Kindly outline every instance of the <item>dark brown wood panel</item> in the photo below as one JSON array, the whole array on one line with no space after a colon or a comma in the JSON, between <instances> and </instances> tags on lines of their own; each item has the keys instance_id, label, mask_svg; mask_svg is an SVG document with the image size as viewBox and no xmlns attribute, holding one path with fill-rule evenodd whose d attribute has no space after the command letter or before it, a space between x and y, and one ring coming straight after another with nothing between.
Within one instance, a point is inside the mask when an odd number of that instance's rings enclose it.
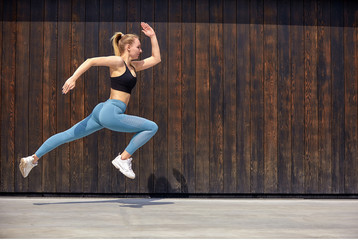
<instances>
[{"instance_id":1,"label":"dark brown wood panel","mask_svg":"<svg viewBox=\"0 0 358 240\"><path fill-rule=\"evenodd\" d=\"M153 91L154 87L153 76L153 68L151 68L142 72L139 80L140 98L140 106L139 110L140 116L150 120L154 120L153 117ZM153 139L148 142L139 150L141 162L139 172L138 170L139 184L139 191L143 193L147 193L149 189L153 189L153 174ZM152 26L154 22L154 0L148 0L145 4L141 4L141 19L145 22ZM150 39L142 33L141 38L142 49L145 49L140 58L143 59L151 56L152 52Z\"/></svg>"},{"instance_id":2,"label":"dark brown wood panel","mask_svg":"<svg viewBox=\"0 0 358 240\"><path fill-rule=\"evenodd\" d=\"M111 141L112 132L108 129L104 129L98 132L98 137L99 143L105 143L103 144L98 144L98 157L97 161L98 167L98 192L109 193L111 192L111 175L113 166L111 162L114 158L111 153L112 152L111 147L112 146ZM112 46L108 42L113 35L112 30L112 25L111 23L113 11L111 8L113 4L113 0L100 0L99 5L100 13L99 32L98 39L102 39L98 41L99 47L99 56L107 56L113 54L113 50ZM99 67L98 72L98 102L105 102L109 98L110 92L110 75L108 67Z\"/></svg>"},{"instance_id":3,"label":"dark brown wood panel","mask_svg":"<svg viewBox=\"0 0 358 240\"><path fill-rule=\"evenodd\" d=\"M251 124L251 172L250 193L264 193L264 81L263 77L264 73L263 54L263 25L261 24L263 21L263 2L259 1L250 1L250 80L251 86L250 90L251 94L250 102Z\"/></svg>"},{"instance_id":4,"label":"dark brown wood panel","mask_svg":"<svg viewBox=\"0 0 358 240\"><path fill-rule=\"evenodd\" d=\"M304 33L303 18L304 14L303 7L303 1L291 1L290 16L290 33L291 75L292 99L291 98L292 114L292 136L291 140L292 144L292 192L297 193L304 193L304 142L304 115L304 73Z\"/></svg>"},{"instance_id":5,"label":"dark brown wood panel","mask_svg":"<svg viewBox=\"0 0 358 240\"><path fill-rule=\"evenodd\" d=\"M283 193L291 193L292 171L292 126L292 122L291 118L292 114L292 110L291 101L292 97L291 74L291 69L290 64L291 60L290 51L286 50L290 48L290 26L284 23L290 22L290 1L278 1L277 12L278 17L277 50L278 51L277 56L278 77L277 82L277 185L277 191Z\"/></svg>"},{"instance_id":6,"label":"dark brown wood panel","mask_svg":"<svg viewBox=\"0 0 358 240\"><path fill-rule=\"evenodd\" d=\"M43 70L43 114L42 112L43 120L43 141L56 134L56 115L57 107L56 109L57 75L57 53L58 49L57 32L57 22L51 21L46 21L44 24L44 33L47 33L44 37L44 53ZM56 151L52 151L45 155L41 164L43 164L42 183L43 186L42 191L49 192L56 192L56 178L57 170L55 169L57 156ZM47 0L45 3L44 17L46 19L50 17L57 17L57 1Z\"/></svg>"},{"instance_id":7,"label":"dark brown wood panel","mask_svg":"<svg viewBox=\"0 0 358 240\"><path fill-rule=\"evenodd\" d=\"M98 190L98 132L89 136L84 139L84 145L83 188L83 192L97 192ZM85 32L84 53L85 59L95 57L99 55L99 41L98 37L99 33L99 15L98 11L99 5L98 1L95 0L86 2L86 15ZM90 115L93 109L98 103L98 67L93 67L86 72L83 77L84 83L84 110L85 116Z\"/></svg>"},{"instance_id":8,"label":"dark brown wood panel","mask_svg":"<svg viewBox=\"0 0 358 240\"><path fill-rule=\"evenodd\" d=\"M278 121L277 116L278 112L277 105L278 104L277 99L278 70L277 55L278 34L277 21L277 1L265 1L264 4L264 54L264 128L264 192L277 193L278 177L278 158L277 154L278 138L277 134L278 130L277 128Z\"/></svg>"},{"instance_id":9,"label":"dark brown wood panel","mask_svg":"<svg viewBox=\"0 0 358 240\"><path fill-rule=\"evenodd\" d=\"M223 102L223 50L222 52L223 44L223 26L217 22L222 22L222 2L213 0L210 0L210 28L208 29L210 32L210 53L209 57L210 97L210 141L209 145L210 149L210 174L209 178L210 184L210 192L216 193L223 192L223 125L224 121Z\"/></svg>"},{"instance_id":10,"label":"dark brown wood panel","mask_svg":"<svg viewBox=\"0 0 358 240\"><path fill-rule=\"evenodd\" d=\"M29 127L29 136L31 136L31 141L29 141L29 149L37 149L43 143L42 132L42 123L37 117L42 115L42 90L43 82L42 84L43 75L43 47L44 43L43 34L43 25L42 21L43 17L43 11L44 5L42 1L33 1L31 4L31 9L30 38L30 82L28 90L30 94L28 99L29 105ZM42 186L42 172L43 164L36 168L34 168L34 173L29 178L29 191L36 192L41 192ZM38 36L34 38L31 36Z\"/></svg>"},{"instance_id":11,"label":"dark brown wood panel","mask_svg":"<svg viewBox=\"0 0 358 240\"><path fill-rule=\"evenodd\" d=\"M332 87L331 76L331 56L330 27L328 27L330 19L330 5L325 3L325 1L318 0L317 3L317 19L318 23L317 38L317 59L318 103L318 111L319 153L318 180L318 192L324 193L332 191L332 172L331 168L332 164L332 134L331 125L332 127L331 118L332 114L331 109L332 104L331 97Z\"/></svg>"},{"instance_id":12,"label":"dark brown wood panel","mask_svg":"<svg viewBox=\"0 0 358 240\"><path fill-rule=\"evenodd\" d=\"M169 187L168 176L168 133L167 131L168 115L168 41L167 37L168 27L168 1L161 1L161 4L155 4L155 12L160 12L163 14L155 14L155 22L154 27L160 47L161 55L161 63L153 69L154 95L154 120L158 126L158 130L153 140L154 147L153 182L153 189L148 188L150 193L166 193ZM159 162L157 159L165 159Z\"/></svg>"},{"instance_id":13,"label":"dark brown wood panel","mask_svg":"<svg viewBox=\"0 0 358 240\"><path fill-rule=\"evenodd\" d=\"M16 1L4 1L3 6L4 18L12 20L10 21L3 22L2 27L3 32L2 37L2 57L1 64L2 62L1 75L1 161L1 191L8 192L14 191L14 180L15 162L14 147L15 107L15 89L16 75L15 71L16 59L16 22L13 21L16 19Z\"/></svg>"},{"instance_id":14,"label":"dark brown wood panel","mask_svg":"<svg viewBox=\"0 0 358 240\"><path fill-rule=\"evenodd\" d=\"M85 27L85 8L81 8L81 1L77 0L72 1L72 33L71 31L72 41L71 74L83 63L84 59L84 49ZM83 139L80 139L70 143L70 192L82 192L83 190ZM84 119L84 79L82 75L76 83L76 87L71 93L71 126Z\"/></svg>"},{"instance_id":15,"label":"dark brown wood panel","mask_svg":"<svg viewBox=\"0 0 358 240\"><path fill-rule=\"evenodd\" d=\"M250 72L250 26L246 23L250 22L249 7L250 0L241 0L237 2L237 73L236 77L237 105L237 161L237 192L250 193L251 177L251 134L251 110Z\"/></svg>"},{"instance_id":16,"label":"dark brown wood panel","mask_svg":"<svg viewBox=\"0 0 358 240\"><path fill-rule=\"evenodd\" d=\"M195 131L196 127L195 118L196 107L194 103L196 98L195 93L195 51L196 47L195 42L195 1L182 1L182 21L186 23L182 25L182 63L181 61L182 67L181 75L182 81L182 155L182 173L177 177L181 181L183 193L195 192L195 163L196 165L195 156L196 143L195 140Z\"/></svg>"},{"instance_id":17,"label":"dark brown wood panel","mask_svg":"<svg viewBox=\"0 0 358 240\"><path fill-rule=\"evenodd\" d=\"M353 1L345 1L344 24L344 66L345 88L345 135L346 139L345 150L344 172L345 178L345 192L350 193L355 192L357 183L356 177L357 173L356 169L357 155L357 123L358 119L357 112L357 66L355 54L357 53L357 48L356 29L352 27L355 23L355 11Z\"/></svg>"},{"instance_id":18,"label":"dark brown wood panel","mask_svg":"<svg viewBox=\"0 0 358 240\"><path fill-rule=\"evenodd\" d=\"M344 171L345 149L345 89L344 66L344 46L343 37L344 29L338 26L343 26L344 20L344 1L334 0L331 3L331 61L332 95L332 163L331 167L332 171L332 193L340 193L344 192Z\"/></svg>"},{"instance_id":19,"label":"dark brown wood panel","mask_svg":"<svg viewBox=\"0 0 358 240\"><path fill-rule=\"evenodd\" d=\"M71 94L62 95L62 87L65 82L71 75L71 21L71 2L67 1L59 1L58 8L58 18L67 19L67 21L58 22L58 48L59 50L57 56L57 102L57 132L65 131L71 127L71 111L70 102ZM70 192L70 160L69 162L70 153L69 144L64 144L56 149L57 153L56 164L56 168L57 172L56 177L57 192Z\"/></svg>"},{"instance_id":20,"label":"dark brown wood panel","mask_svg":"<svg viewBox=\"0 0 358 240\"><path fill-rule=\"evenodd\" d=\"M249 194L253 193L276 194L358 194L357 157L357 84L358 50L357 31L358 7L356 1L290 0L230 0L220 1L204 0L188 1L160 0L156 1L72 0L60 1L40 0L0 1L1 138L0 178L1 192L88 193L219 193ZM134 134L118 133L105 129L79 140L61 146L44 156L28 178L23 179L18 169L19 158L33 153L50 136L66 130L90 114L98 103L107 100L110 92L109 71L104 67L92 67L79 80L71 94L61 95L62 86L80 64L88 58L112 55L113 49L109 40L115 31L139 34L143 50L141 60L151 55L151 41L142 33L140 24L143 20L154 27L161 49L162 62L153 68L138 73L138 83L132 94L126 113L153 120L159 127L157 134L133 155L133 168L138 178L130 181L111 165L111 160L124 150Z\"/></svg>"},{"instance_id":21,"label":"dark brown wood panel","mask_svg":"<svg viewBox=\"0 0 358 240\"><path fill-rule=\"evenodd\" d=\"M236 103L237 99L236 82L237 67L236 62L237 53L236 40L237 36L236 17L236 1L234 0L223 2L223 12L225 13L223 17L224 24L223 29L223 46L225 46L223 51L223 120L223 182L224 192L228 193L235 192L237 187L237 158L236 149L237 143L236 139L237 131L237 107Z\"/></svg>"},{"instance_id":22,"label":"dark brown wood panel","mask_svg":"<svg viewBox=\"0 0 358 240\"><path fill-rule=\"evenodd\" d=\"M196 142L198 143L196 146L196 186L195 193L206 193L210 191L209 182L209 157L210 151L209 147L210 139L209 133L210 129L209 102L209 92L210 88L209 83L209 71L208 73L209 65L209 39L210 35L208 30L209 28L209 4L208 0L196 2L196 12L201 14L196 14L196 54L195 58L196 66L196 103Z\"/></svg>"},{"instance_id":23,"label":"dark brown wood panel","mask_svg":"<svg viewBox=\"0 0 358 240\"><path fill-rule=\"evenodd\" d=\"M17 96L15 114L15 129L21 129L21 131L15 131L15 180L15 192L24 192L28 191L28 179L23 178L20 171L16 171L21 158L29 155L28 145L29 123L28 99L29 95L28 91L29 87L29 64L30 59L29 54L29 47L30 21L17 23L17 33L18 31L16 42L16 79L15 86L23 86L21 87L16 87L16 98ZM30 1L20 5L17 3L17 15L23 16L27 14L27 12L30 7Z\"/></svg>"},{"instance_id":24,"label":"dark brown wood panel","mask_svg":"<svg viewBox=\"0 0 358 240\"><path fill-rule=\"evenodd\" d=\"M169 23L168 24L168 60L168 85L168 179L170 186L168 192L181 193L181 179L177 179L178 173L182 174L182 142L181 138L182 134L181 115L182 110L181 107L181 65L181 38L182 40L181 31L181 23L180 23L182 14L181 9L181 1L169 1L168 12Z\"/></svg>"}]
</instances>

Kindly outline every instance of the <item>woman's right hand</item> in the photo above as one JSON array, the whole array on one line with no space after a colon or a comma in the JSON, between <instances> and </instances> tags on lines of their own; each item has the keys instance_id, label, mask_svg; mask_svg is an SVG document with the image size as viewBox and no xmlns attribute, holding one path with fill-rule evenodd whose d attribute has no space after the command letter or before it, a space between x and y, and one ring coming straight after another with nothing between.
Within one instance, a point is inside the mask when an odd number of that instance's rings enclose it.
<instances>
[{"instance_id":1,"label":"woman's right hand","mask_svg":"<svg viewBox=\"0 0 358 240\"><path fill-rule=\"evenodd\" d=\"M66 94L71 90L75 88L76 81L73 76L69 78L65 83L62 88L62 93L65 94Z\"/></svg>"}]
</instances>

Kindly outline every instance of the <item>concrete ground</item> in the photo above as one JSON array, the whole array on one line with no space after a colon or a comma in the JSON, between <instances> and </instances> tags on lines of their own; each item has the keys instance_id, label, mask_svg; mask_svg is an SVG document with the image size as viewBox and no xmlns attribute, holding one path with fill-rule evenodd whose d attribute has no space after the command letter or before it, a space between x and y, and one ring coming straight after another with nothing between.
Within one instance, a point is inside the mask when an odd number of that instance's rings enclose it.
<instances>
[{"instance_id":1,"label":"concrete ground","mask_svg":"<svg viewBox=\"0 0 358 240\"><path fill-rule=\"evenodd\" d=\"M314 200L292 199L157 199L144 198L140 199L86 198L35 198L13 197L0 197L0 238L7 238L358 238L358 200Z\"/></svg>"}]
</instances>

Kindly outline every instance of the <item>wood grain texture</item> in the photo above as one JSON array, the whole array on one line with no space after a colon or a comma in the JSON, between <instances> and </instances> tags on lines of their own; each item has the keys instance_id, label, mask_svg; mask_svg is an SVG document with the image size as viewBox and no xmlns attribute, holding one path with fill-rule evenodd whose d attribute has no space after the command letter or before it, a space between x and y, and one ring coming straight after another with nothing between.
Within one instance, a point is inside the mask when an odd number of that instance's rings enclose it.
<instances>
[{"instance_id":1,"label":"wood grain texture","mask_svg":"<svg viewBox=\"0 0 358 240\"><path fill-rule=\"evenodd\" d=\"M153 140L154 148L153 152L154 156L152 185L153 189L148 188L150 193L165 193L169 187L168 176L168 133L167 129L168 123L168 49L168 14L168 1L161 1L160 4L155 4L155 13L159 12L162 14L155 14L155 22L154 27L159 44L161 53L161 63L153 69L154 93L154 113L153 111L154 121L158 126L158 130Z\"/></svg>"},{"instance_id":2,"label":"wood grain texture","mask_svg":"<svg viewBox=\"0 0 358 240\"><path fill-rule=\"evenodd\" d=\"M2 39L2 57L1 64L2 62L1 75L1 157L2 161L1 166L1 191L8 192L14 192L14 178L15 162L14 147L15 107L15 87L16 75L15 71L16 59L16 22L13 21L16 19L16 1L11 2L5 1L3 5L4 18L12 20L12 21L3 22L2 27L3 32Z\"/></svg>"},{"instance_id":3,"label":"wood grain texture","mask_svg":"<svg viewBox=\"0 0 358 240\"><path fill-rule=\"evenodd\" d=\"M23 86L21 87L16 87L16 95L17 99L15 107L15 129L21 129L21 131L15 131L15 153L17 153L15 156L15 192L24 192L28 191L28 179L23 178L20 171L16 171L21 158L29 155L28 143L29 125L29 121L28 101L29 95L28 91L29 87L29 64L30 59L29 54L30 50L29 46L30 22L21 22L17 23L17 33L18 31L16 42L16 79L15 86ZM17 16L25 16L30 6L29 2L19 5L18 1L17 8Z\"/></svg>"},{"instance_id":4,"label":"wood grain texture","mask_svg":"<svg viewBox=\"0 0 358 240\"><path fill-rule=\"evenodd\" d=\"M235 80L237 72L237 50L236 41L237 37L236 16L236 7L237 9L236 1L223 1L223 20L224 24L223 29L223 37L222 41L224 46L223 55L223 129L223 191L228 193L237 191L237 156L236 149L237 143L236 139L237 131L237 91L236 89L237 85Z\"/></svg>"},{"instance_id":5,"label":"wood grain texture","mask_svg":"<svg viewBox=\"0 0 358 240\"><path fill-rule=\"evenodd\" d=\"M251 135L251 110L250 71L250 26L249 24L244 24L250 21L249 14L250 0L241 0L237 2L237 72L236 76L237 102L237 171L238 174L237 179L237 192L250 193L251 177Z\"/></svg>"},{"instance_id":6,"label":"wood grain texture","mask_svg":"<svg viewBox=\"0 0 358 240\"><path fill-rule=\"evenodd\" d=\"M222 1L204 0L188 1L160 0L156 1L74 0L59 1L45 0L0 1L0 69L1 75L0 120L0 192L90 193L105 193L150 194L156 193L311 194L358 194L357 129L357 66L358 43L357 38L358 2L350 0L339 1L307 0L228 0ZM113 55L113 49L109 40L115 31L139 34L143 50L141 60L151 55L151 44L141 31L141 21L148 22L155 30L160 45L162 62L153 68L138 73L138 83L133 92L126 113L153 120L159 127L157 134L133 155L133 168L138 178L130 180L113 167L110 161L125 149L133 135L103 130L79 140L61 146L45 155L27 179L23 179L18 169L18 162L21 157L32 154L50 136L66 130L90 114L96 105L108 99L110 91L109 72L107 67L91 67L79 80L76 87L70 94L62 95L61 90L64 83L86 58Z\"/></svg>"},{"instance_id":7,"label":"wood grain texture","mask_svg":"<svg viewBox=\"0 0 358 240\"><path fill-rule=\"evenodd\" d=\"M182 155L182 173L176 177L180 179L182 187L181 191L184 193L195 192L195 187L196 183L195 178L196 173L195 164L196 164L195 153L196 149L195 134L196 125L195 121L196 105L194 103L196 98L195 93L195 51L196 47L195 42L195 1L182 1L182 21L186 23L182 25L182 63L181 61L182 69L181 73L182 83Z\"/></svg>"},{"instance_id":8,"label":"wood grain texture","mask_svg":"<svg viewBox=\"0 0 358 240\"><path fill-rule=\"evenodd\" d=\"M344 2L335 0L331 2L331 24L333 25L331 28L331 59L332 97L332 163L331 167L332 169L332 193L340 193L344 192L344 171L345 147L345 89L344 66L344 44L343 39L344 29L338 26L343 26L344 20Z\"/></svg>"},{"instance_id":9,"label":"wood grain texture","mask_svg":"<svg viewBox=\"0 0 358 240\"><path fill-rule=\"evenodd\" d=\"M331 168L332 164L332 131L331 127L332 115L332 105L331 96L332 91L331 86L332 86L331 77L331 44L330 39L331 33L329 27L326 26L330 24L330 5L326 4L322 1L318 1L317 4L318 27L317 34L317 65L318 97L318 110L319 140L318 138L319 146L319 156L318 179L318 183L319 187L318 192L324 193L327 192L332 192L332 172Z\"/></svg>"},{"instance_id":10,"label":"wood grain texture","mask_svg":"<svg viewBox=\"0 0 358 240\"><path fill-rule=\"evenodd\" d=\"M292 192L297 193L305 193L304 184L304 176L305 172L304 165L304 150L305 144L304 140L305 136L304 127L305 116L304 93L304 79L305 75L304 68L305 68L304 61L304 35L303 18L304 14L303 7L303 1L291 1L290 16L290 21L292 24L290 27L290 33L291 75L292 97L291 103L292 109L292 151Z\"/></svg>"},{"instance_id":11,"label":"wood grain texture","mask_svg":"<svg viewBox=\"0 0 358 240\"><path fill-rule=\"evenodd\" d=\"M46 33L46 37L44 37L44 46L43 77L43 111L42 115L43 121L43 139L44 141L56 133L56 114L57 110L56 106L57 78L57 54L58 48L57 33L57 22L51 21L46 21L44 24L44 33ZM51 151L43 157L42 162L43 166L42 185L42 191L49 192L56 192L56 176L57 172L56 167L57 156L56 151ZM57 17L58 12L57 9L57 1L45 0L44 18L47 19L51 17Z\"/></svg>"},{"instance_id":12,"label":"wood grain texture","mask_svg":"<svg viewBox=\"0 0 358 240\"><path fill-rule=\"evenodd\" d=\"M209 28L209 1L196 1L196 12L202 12L196 15L196 57L195 55L196 69L195 78L196 84L196 127L196 144L197 142L196 151L196 186L195 193L204 193L210 191L209 180L209 160L210 148L209 150L210 139L209 130L210 132L209 100L209 92L210 88L209 81L209 72L207 71L209 68L209 37L210 35L208 30Z\"/></svg>"},{"instance_id":13,"label":"wood grain texture","mask_svg":"<svg viewBox=\"0 0 358 240\"><path fill-rule=\"evenodd\" d=\"M264 125L264 183L265 181L264 192L277 193L278 177L278 165L277 146L278 142L277 129L278 120L277 117L278 111L277 107L278 103L277 91L278 79L278 66L277 59L278 61L277 50L278 38L277 19L277 1L269 1L264 3L264 51Z\"/></svg>"},{"instance_id":14,"label":"wood grain texture","mask_svg":"<svg viewBox=\"0 0 358 240\"><path fill-rule=\"evenodd\" d=\"M291 59L290 50L290 26L285 24L290 21L290 1L279 1L277 11L278 17L277 22L278 20L277 52L278 75L277 84L277 152L277 187L277 191L283 193L291 193L292 173L292 108L291 103L292 97L291 74L291 69L290 65Z\"/></svg>"},{"instance_id":15,"label":"wood grain texture","mask_svg":"<svg viewBox=\"0 0 358 240\"><path fill-rule=\"evenodd\" d=\"M264 41L263 36L263 24L259 24L263 22L263 2L250 1L250 64L250 72L251 84L250 88L251 96L250 102L251 124L251 174L250 191L253 193L264 193L264 81L263 77L264 73L263 44Z\"/></svg>"},{"instance_id":16,"label":"wood grain texture","mask_svg":"<svg viewBox=\"0 0 358 240\"><path fill-rule=\"evenodd\" d=\"M84 154L83 179L84 177L83 186L83 192L98 192L98 136L98 132L90 135L84 139ZM94 0L92 1L87 1L86 8L85 39L84 46L84 55L86 59L98 56L99 54L99 45L98 41L99 29L99 13L97 10L99 7L99 2ZM90 115L94 108L98 103L98 91L99 87L98 78L98 67L93 67L86 72L83 77L84 83L84 112L85 116Z\"/></svg>"},{"instance_id":17,"label":"wood grain texture","mask_svg":"<svg viewBox=\"0 0 358 240\"><path fill-rule=\"evenodd\" d=\"M81 5L81 1L72 1L72 24L71 28L72 44L71 55L72 53L71 62L71 75L84 61L84 49L85 27L85 9ZM80 139L70 143L70 182L71 192L83 192L83 139ZM75 89L71 93L71 126L75 125L75 124L84 119L84 79L82 75L77 81Z\"/></svg>"}]
</instances>

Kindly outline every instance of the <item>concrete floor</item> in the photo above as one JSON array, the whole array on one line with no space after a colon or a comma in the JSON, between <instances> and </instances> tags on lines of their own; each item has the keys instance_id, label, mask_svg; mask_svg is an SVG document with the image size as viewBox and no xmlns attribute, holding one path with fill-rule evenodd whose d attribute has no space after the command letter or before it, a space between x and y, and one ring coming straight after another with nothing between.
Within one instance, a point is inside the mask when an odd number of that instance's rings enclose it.
<instances>
[{"instance_id":1,"label":"concrete floor","mask_svg":"<svg viewBox=\"0 0 358 240\"><path fill-rule=\"evenodd\" d=\"M314 200L290 199L154 199L72 198L40 198L0 197L0 238L7 238L358 238L358 200Z\"/></svg>"}]
</instances>

